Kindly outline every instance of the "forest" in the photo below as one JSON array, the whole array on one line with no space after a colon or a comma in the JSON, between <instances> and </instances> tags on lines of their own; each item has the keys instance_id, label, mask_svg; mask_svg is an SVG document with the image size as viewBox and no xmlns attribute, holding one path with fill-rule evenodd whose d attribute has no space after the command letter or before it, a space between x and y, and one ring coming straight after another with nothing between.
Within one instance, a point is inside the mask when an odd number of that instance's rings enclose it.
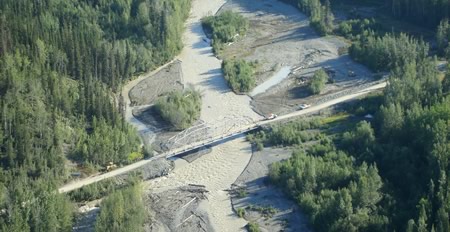
<instances>
[{"instance_id":1,"label":"forest","mask_svg":"<svg viewBox=\"0 0 450 232\"><path fill-rule=\"evenodd\" d=\"M108 162L127 165L140 151L140 141L135 130L125 122L116 103L123 83L138 74L155 68L173 58L182 48L181 36L190 8L190 0L49 0L31 1L1 0L0 6L0 231L71 231L75 212L73 201L91 199L115 192L105 199L96 231L139 230L143 223L141 195L136 185L119 190L109 186L95 187L67 196L56 193L56 188L66 181L74 170L65 165L73 163L84 169L96 171ZM334 138L306 131L320 126L318 122L287 124L291 127L274 127L255 136L260 148L264 145L296 145L315 140L320 142L309 148L296 150L292 159L273 165L270 175L272 182L280 186L304 208L314 228L320 231L449 231L450 171L450 71L443 74L436 70L437 59L427 43L405 34L377 34L378 24L371 20L352 19L336 27L332 8L339 0L289 0L310 17L312 26L322 35L338 32L355 42L349 50L351 57L377 71L390 72L389 83L382 96L373 101L365 101L358 113L369 110L376 114L372 123L362 123ZM448 23L450 1L408 0L386 0L387 13L400 20L431 28L436 32L437 55L441 58L449 57L450 27ZM236 34L244 34L249 22L228 12L223 18L234 23L227 25L214 17L203 21L215 31L214 39L223 43L232 41ZM251 89L250 68L232 64L230 69L242 69L245 77L236 88L242 93ZM186 111L199 104L187 104Z\"/></svg>"},{"instance_id":2,"label":"forest","mask_svg":"<svg viewBox=\"0 0 450 232\"><path fill-rule=\"evenodd\" d=\"M359 19L370 21L370 18L362 18L359 13L355 10L353 6L363 6L380 8L375 15L382 14L386 14L394 19L414 24L428 28L434 28L439 25L441 21L450 17L450 0L385 0L381 1L351 0L282 0L297 7L304 13L309 16L311 26L316 29L320 35L326 35L335 33L342 29L348 29L349 23L353 24L358 23ZM345 20L344 28L335 25L334 6L346 5L354 9L348 10L350 17ZM372 21L370 26L378 29L386 25L378 25ZM394 28L385 28L390 32ZM403 28L395 28L401 31Z\"/></svg>"},{"instance_id":3,"label":"forest","mask_svg":"<svg viewBox=\"0 0 450 232\"><path fill-rule=\"evenodd\" d=\"M110 1L80 0L69 1L59 0L25 1L5 0L0 3L0 128L0 231L71 231L74 208L67 196L56 194L56 188L65 181L73 170L64 165L72 162L84 168L95 170L110 162L126 164L140 152L140 141L135 130L124 121L116 101L123 83L138 74L153 69L172 58L182 49L181 36L190 7L190 0L114 0Z\"/></svg>"},{"instance_id":4,"label":"forest","mask_svg":"<svg viewBox=\"0 0 450 232\"><path fill-rule=\"evenodd\" d=\"M116 191L106 197L101 203L101 209L95 224L95 232L114 232L131 231L135 232L144 231L143 225L146 218L146 213L142 196L142 186L138 183L136 183L131 186L121 190Z\"/></svg>"}]
</instances>

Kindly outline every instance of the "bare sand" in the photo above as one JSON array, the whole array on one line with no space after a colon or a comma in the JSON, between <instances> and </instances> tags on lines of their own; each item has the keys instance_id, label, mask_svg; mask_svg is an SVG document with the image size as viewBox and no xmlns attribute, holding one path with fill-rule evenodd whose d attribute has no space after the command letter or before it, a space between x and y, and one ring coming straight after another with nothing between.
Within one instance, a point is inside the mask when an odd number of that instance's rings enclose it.
<instances>
[{"instance_id":1,"label":"bare sand","mask_svg":"<svg viewBox=\"0 0 450 232\"><path fill-rule=\"evenodd\" d=\"M168 64L164 69L160 70L152 76L141 81L130 90L129 95L132 106L138 106L143 107L154 104L157 99L161 96L173 91L178 90L182 90L183 86L181 82L182 76L181 65L181 61L176 60Z\"/></svg>"},{"instance_id":2,"label":"bare sand","mask_svg":"<svg viewBox=\"0 0 450 232\"><path fill-rule=\"evenodd\" d=\"M208 200L203 206L205 211L208 212L213 227L215 231L242 231L247 222L243 219L236 216L232 209L230 198L226 190L230 188L231 184L235 181L247 165L251 157L251 147L249 143L245 141L245 138L240 138L213 148L212 152L199 158L190 164L180 158L175 161L175 170L167 176L152 180L146 182L146 190L154 192L167 191L167 190L191 184L204 185L209 192L206 195Z\"/></svg>"},{"instance_id":3,"label":"bare sand","mask_svg":"<svg viewBox=\"0 0 450 232\"><path fill-rule=\"evenodd\" d=\"M232 92L225 81L221 68L221 61L215 57L211 47L208 43L203 40L205 36L200 20L202 17L216 13L225 2L222 0L194 0L192 8L191 15L186 24L186 29L183 40L185 45L184 49L178 57L182 62L183 78L185 85L191 84L197 89L201 91L203 98L203 102L201 115L201 119L208 123L219 119L228 115L238 115L252 118L254 120L262 118L253 111L250 105L250 97L243 95L237 95Z\"/></svg>"}]
</instances>

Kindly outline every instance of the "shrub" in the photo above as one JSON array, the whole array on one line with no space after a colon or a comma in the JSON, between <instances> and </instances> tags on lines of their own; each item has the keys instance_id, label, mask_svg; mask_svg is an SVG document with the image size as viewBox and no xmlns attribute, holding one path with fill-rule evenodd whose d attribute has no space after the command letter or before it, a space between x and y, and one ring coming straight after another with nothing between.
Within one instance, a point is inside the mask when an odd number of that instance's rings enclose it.
<instances>
[{"instance_id":1,"label":"shrub","mask_svg":"<svg viewBox=\"0 0 450 232\"><path fill-rule=\"evenodd\" d=\"M240 218L244 218L245 214L245 209L243 208L238 208L237 211L237 213Z\"/></svg>"},{"instance_id":2,"label":"shrub","mask_svg":"<svg viewBox=\"0 0 450 232\"><path fill-rule=\"evenodd\" d=\"M201 96L199 92L192 89L188 89L184 91L176 91L172 92L168 95L158 99L155 106L157 111L161 116L165 120L172 125L174 129L179 130L185 129L191 126L195 121L199 119L200 115L201 107Z\"/></svg>"},{"instance_id":3,"label":"shrub","mask_svg":"<svg viewBox=\"0 0 450 232\"><path fill-rule=\"evenodd\" d=\"M233 91L237 93L242 93L250 91L254 87L256 83L253 75L254 73L254 68L255 64L241 60L237 60L231 59L233 60L225 60L222 65L223 72L226 80L227 80L228 84Z\"/></svg>"},{"instance_id":4,"label":"shrub","mask_svg":"<svg viewBox=\"0 0 450 232\"><path fill-rule=\"evenodd\" d=\"M325 85L329 78L328 74L322 69L320 69L315 72L309 85L309 90L310 90L312 94L318 94L322 91L325 86Z\"/></svg>"},{"instance_id":5,"label":"shrub","mask_svg":"<svg viewBox=\"0 0 450 232\"><path fill-rule=\"evenodd\" d=\"M241 188L243 189L239 189L238 192L238 196L239 198L243 198L247 196L248 194L248 193L245 188Z\"/></svg>"},{"instance_id":6,"label":"shrub","mask_svg":"<svg viewBox=\"0 0 450 232\"><path fill-rule=\"evenodd\" d=\"M256 150L258 151L262 151L264 148L264 146L262 142L260 141L256 141Z\"/></svg>"},{"instance_id":7,"label":"shrub","mask_svg":"<svg viewBox=\"0 0 450 232\"><path fill-rule=\"evenodd\" d=\"M249 222L246 227L248 228L246 229L250 232L259 232L261 231L258 224L255 222Z\"/></svg>"},{"instance_id":8,"label":"shrub","mask_svg":"<svg viewBox=\"0 0 450 232\"><path fill-rule=\"evenodd\" d=\"M144 154L140 152L133 152L129 154L127 159L129 163L131 163L135 161L140 160L144 158Z\"/></svg>"}]
</instances>

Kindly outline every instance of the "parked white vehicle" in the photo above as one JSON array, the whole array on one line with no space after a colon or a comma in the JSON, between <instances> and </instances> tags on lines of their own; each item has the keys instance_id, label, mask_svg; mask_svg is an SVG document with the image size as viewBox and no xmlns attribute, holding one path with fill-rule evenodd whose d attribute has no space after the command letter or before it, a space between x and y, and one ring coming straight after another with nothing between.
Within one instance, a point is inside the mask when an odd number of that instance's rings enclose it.
<instances>
[{"instance_id":1,"label":"parked white vehicle","mask_svg":"<svg viewBox=\"0 0 450 232\"><path fill-rule=\"evenodd\" d=\"M271 120L276 118L277 116L277 115L272 113L272 114L267 115L265 118L265 120Z\"/></svg>"},{"instance_id":2,"label":"parked white vehicle","mask_svg":"<svg viewBox=\"0 0 450 232\"><path fill-rule=\"evenodd\" d=\"M310 107L312 105L308 104L300 104L299 106L300 110L306 109Z\"/></svg>"}]
</instances>

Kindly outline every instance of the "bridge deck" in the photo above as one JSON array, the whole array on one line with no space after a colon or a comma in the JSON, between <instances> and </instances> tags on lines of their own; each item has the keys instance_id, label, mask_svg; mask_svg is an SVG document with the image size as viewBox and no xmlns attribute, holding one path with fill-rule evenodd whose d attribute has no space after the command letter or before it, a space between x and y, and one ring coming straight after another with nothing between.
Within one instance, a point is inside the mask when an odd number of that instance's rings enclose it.
<instances>
[{"instance_id":1,"label":"bridge deck","mask_svg":"<svg viewBox=\"0 0 450 232\"><path fill-rule=\"evenodd\" d=\"M101 174L96 176L92 176L84 179L66 184L59 189L59 193L69 192L87 185L112 177L127 173L147 164L152 161L159 158L167 158L176 156L211 144L220 142L233 137L256 129L263 125L304 115L311 113L354 98L364 95L376 90L384 88L386 86L386 82L382 82L363 89L355 93L349 94L323 103L312 107L275 118L276 119L262 121L250 124L223 135L210 138L171 150L160 154L154 157L131 164L114 170L110 172Z\"/></svg>"}]
</instances>

